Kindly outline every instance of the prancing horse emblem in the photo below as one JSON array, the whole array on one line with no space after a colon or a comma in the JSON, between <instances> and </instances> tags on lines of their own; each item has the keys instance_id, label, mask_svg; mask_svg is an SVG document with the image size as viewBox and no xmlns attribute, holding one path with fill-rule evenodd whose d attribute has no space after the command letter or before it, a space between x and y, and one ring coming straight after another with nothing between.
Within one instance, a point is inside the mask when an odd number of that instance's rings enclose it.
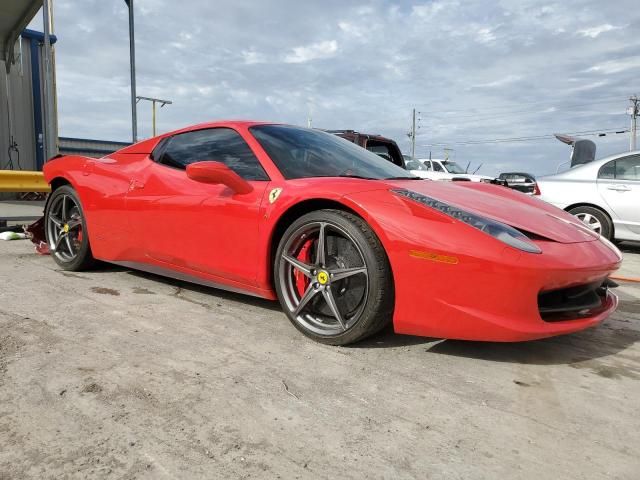
<instances>
[{"instance_id":1,"label":"prancing horse emblem","mask_svg":"<svg viewBox=\"0 0 640 480\"><path fill-rule=\"evenodd\" d=\"M283 189L281 188L275 188L271 190L269 194L269 202L272 204L276 201Z\"/></svg>"}]
</instances>

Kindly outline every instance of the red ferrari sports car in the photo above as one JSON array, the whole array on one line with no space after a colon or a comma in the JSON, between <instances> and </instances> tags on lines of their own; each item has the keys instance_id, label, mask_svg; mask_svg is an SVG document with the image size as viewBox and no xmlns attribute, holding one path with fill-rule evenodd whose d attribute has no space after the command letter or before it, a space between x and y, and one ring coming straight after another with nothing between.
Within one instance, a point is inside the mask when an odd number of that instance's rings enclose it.
<instances>
[{"instance_id":1,"label":"red ferrari sports car","mask_svg":"<svg viewBox=\"0 0 640 480\"><path fill-rule=\"evenodd\" d=\"M87 269L96 259L211 286L278 300L293 325L306 335L322 343L342 345L363 339L391 322L398 333L445 338L499 341L520 341L574 332L598 324L615 310L618 298L609 291L608 275L619 267L622 257L617 248L564 211L505 187L473 182L448 183L423 180L352 143L322 131L277 124L231 121L196 125L134 144L101 159L72 156L59 157L45 164L44 174L52 189L45 211L45 234L55 261L66 270Z\"/></svg>"}]
</instances>

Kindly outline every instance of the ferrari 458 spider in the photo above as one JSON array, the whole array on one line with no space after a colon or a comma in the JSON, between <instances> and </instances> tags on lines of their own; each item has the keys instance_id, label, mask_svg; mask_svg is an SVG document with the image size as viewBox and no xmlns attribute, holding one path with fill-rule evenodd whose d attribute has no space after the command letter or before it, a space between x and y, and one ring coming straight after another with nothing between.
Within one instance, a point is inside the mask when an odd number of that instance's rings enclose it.
<instances>
[{"instance_id":1,"label":"ferrari 458 spider","mask_svg":"<svg viewBox=\"0 0 640 480\"><path fill-rule=\"evenodd\" d=\"M225 289L277 300L296 329L319 342L341 345L361 340L392 322L397 333L446 338L500 341L519 341L569 333L598 324L614 311L618 300L609 290L608 275L619 267L622 257L617 248L567 213L541 201L500 186L471 182L448 183L423 180L350 142L321 131L276 124L237 121L201 124L143 141L99 159L68 155L47 162L43 171L52 189L45 211L45 234L55 261L66 270L89 268L95 259Z\"/></svg>"}]
</instances>

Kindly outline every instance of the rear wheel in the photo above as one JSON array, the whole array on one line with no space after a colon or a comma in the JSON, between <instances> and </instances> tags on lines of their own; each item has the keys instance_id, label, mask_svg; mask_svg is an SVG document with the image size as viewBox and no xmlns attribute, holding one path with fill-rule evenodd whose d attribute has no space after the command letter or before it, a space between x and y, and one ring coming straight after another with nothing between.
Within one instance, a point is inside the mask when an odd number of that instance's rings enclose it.
<instances>
[{"instance_id":1,"label":"rear wheel","mask_svg":"<svg viewBox=\"0 0 640 480\"><path fill-rule=\"evenodd\" d=\"M58 188L51 194L45 213L45 233L51 254L58 265L65 270L76 271L90 268L95 262L91 250L87 233L86 223L80 201L76 191L70 186L66 185Z\"/></svg>"},{"instance_id":2,"label":"rear wheel","mask_svg":"<svg viewBox=\"0 0 640 480\"><path fill-rule=\"evenodd\" d=\"M578 218L587 226L607 239L611 239L613 232L613 228L612 223L608 215L601 210L597 208L586 206L579 206L569 210L570 213Z\"/></svg>"},{"instance_id":3,"label":"rear wheel","mask_svg":"<svg viewBox=\"0 0 640 480\"><path fill-rule=\"evenodd\" d=\"M393 286L389 263L384 249L370 227L360 218L352 214L337 210L320 210L304 215L293 223L283 235L276 254L274 269L277 295L286 314L295 327L310 338L325 344L344 345L358 341L378 331L390 322L393 310Z\"/></svg>"}]
</instances>

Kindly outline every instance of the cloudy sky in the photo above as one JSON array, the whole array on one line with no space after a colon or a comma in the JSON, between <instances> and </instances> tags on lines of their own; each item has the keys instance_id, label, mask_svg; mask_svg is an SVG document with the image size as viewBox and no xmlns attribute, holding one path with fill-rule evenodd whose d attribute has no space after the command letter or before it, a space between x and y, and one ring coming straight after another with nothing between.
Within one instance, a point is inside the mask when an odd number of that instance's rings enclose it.
<instances>
[{"instance_id":1,"label":"cloudy sky","mask_svg":"<svg viewBox=\"0 0 640 480\"><path fill-rule=\"evenodd\" d=\"M305 125L310 111L315 128L348 128L393 137L407 153L412 107L418 111L417 155L442 157L444 146L452 148L451 157L488 175L512 169L541 174L554 172L558 164L568 159L569 147L549 137L518 142L493 140L543 136L558 132L606 131L629 128L629 116L625 114L630 94L640 93L640 11L636 0L608 2L585 0L547 2L538 0L460 1L251 0L135 0L138 95L170 99L175 103L158 111L158 130L166 131L194 123L221 118L248 118ZM126 141L130 140L129 69L127 7L122 0L55 0L56 55L60 135ZM628 149L628 133L597 138L598 157ZM151 106L141 102L138 109L140 137L151 136ZM40 28L41 20L35 20L31 28Z\"/></svg>"}]
</instances>

